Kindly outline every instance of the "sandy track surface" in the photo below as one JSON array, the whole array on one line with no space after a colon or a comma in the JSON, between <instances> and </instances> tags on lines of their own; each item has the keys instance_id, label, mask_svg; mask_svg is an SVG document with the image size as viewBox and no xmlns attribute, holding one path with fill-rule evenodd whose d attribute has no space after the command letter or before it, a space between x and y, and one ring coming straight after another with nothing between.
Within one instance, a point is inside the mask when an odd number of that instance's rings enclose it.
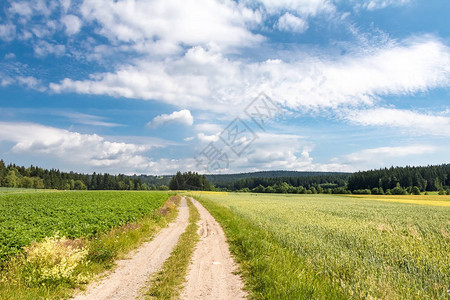
<instances>
[{"instance_id":1,"label":"sandy track surface","mask_svg":"<svg viewBox=\"0 0 450 300\"><path fill-rule=\"evenodd\" d=\"M178 216L175 221L166 228L162 229L150 242L146 242L142 247L132 254L131 259L121 260L117 262L117 268L108 276L98 283L88 286L87 290L82 294L77 295L74 299L78 300L87 299L97 300L108 299L134 299L139 296L141 288L145 286L149 276L160 269L164 262L170 255L180 236L185 230L188 224L189 211L185 197L180 203Z\"/></svg>"},{"instance_id":2,"label":"sandy track surface","mask_svg":"<svg viewBox=\"0 0 450 300\"><path fill-rule=\"evenodd\" d=\"M189 270L186 278L187 282L181 296L182 299L245 299L247 294L242 290L243 283L239 275L232 274L236 271L236 265L230 254L225 235L221 227L212 216L199 202L194 199L190 198L200 213L199 229L200 239L195 250Z\"/></svg>"}]
</instances>

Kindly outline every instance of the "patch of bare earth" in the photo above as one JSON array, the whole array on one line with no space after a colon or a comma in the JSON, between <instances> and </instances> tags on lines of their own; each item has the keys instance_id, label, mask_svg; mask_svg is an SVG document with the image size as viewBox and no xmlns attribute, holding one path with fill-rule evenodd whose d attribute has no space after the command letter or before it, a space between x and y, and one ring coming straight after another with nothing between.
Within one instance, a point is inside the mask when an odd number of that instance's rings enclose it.
<instances>
[{"instance_id":1,"label":"patch of bare earth","mask_svg":"<svg viewBox=\"0 0 450 300\"><path fill-rule=\"evenodd\" d=\"M130 259L121 260L117 262L117 268L109 275L101 281L90 285L84 293L78 295L73 299L78 300L90 299L94 300L111 299L134 299L140 296L140 291L145 285L150 275L156 272L160 269L164 262L170 255L178 240L180 235L184 232L188 224L189 211L185 197L180 202L178 215L175 221L165 228L156 236L150 242L144 243L142 247L132 254Z\"/></svg>"},{"instance_id":2,"label":"patch of bare earth","mask_svg":"<svg viewBox=\"0 0 450 300\"><path fill-rule=\"evenodd\" d=\"M245 299L247 295L243 290L243 283L239 275L235 274L237 267L230 253L224 232L221 227L212 216L199 202L194 199L190 198L200 213L199 230L200 239L198 243L192 259L186 279L187 281L181 296L182 299Z\"/></svg>"}]
</instances>

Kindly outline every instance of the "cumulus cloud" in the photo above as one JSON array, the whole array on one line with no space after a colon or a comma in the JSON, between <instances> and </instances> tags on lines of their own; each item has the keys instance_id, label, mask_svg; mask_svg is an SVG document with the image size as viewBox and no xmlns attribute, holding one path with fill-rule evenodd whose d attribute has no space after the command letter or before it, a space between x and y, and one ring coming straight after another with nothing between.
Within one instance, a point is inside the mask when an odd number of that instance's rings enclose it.
<instances>
[{"instance_id":1,"label":"cumulus cloud","mask_svg":"<svg viewBox=\"0 0 450 300\"><path fill-rule=\"evenodd\" d=\"M151 128L155 128L166 124L178 123L183 125L190 126L194 123L194 119L189 110L183 109L185 110L177 111L172 112L174 113L168 114L164 114L156 116L153 120L148 123L147 122L147 126Z\"/></svg>"},{"instance_id":2,"label":"cumulus cloud","mask_svg":"<svg viewBox=\"0 0 450 300\"><path fill-rule=\"evenodd\" d=\"M66 33L69 35L77 34L80 31L82 24L81 20L76 16L74 15L64 15L61 20L65 26Z\"/></svg>"},{"instance_id":3,"label":"cumulus cloud","mask_svg":"<svg viewBox=\"0 0 450 300\"><path fill-rule=\"evenodd\" d=\"M448 117L436 115L419 113L414 111L390 108L376 108L372 109L347 112L346 119L358 125L369 126L383 126L403 128L411 130L420 135L433 135L450 136L450 118Z\"/></svg>"},{"instance_id":4,"label":"cumulus cloud","mask_svg":"<svg viewBox=\"0 0 450 300\"><path fill-rule=\"evenodd\" d=\"M100 25L97 31L114 43L128 43L135 50L142 52L167 54L176 52L180 50L180 45L205 45L213 42L223 48L234 47L240 47L261 41L262 37L251 32L246 27L246 23L258 22L260 16L255 12L233 1L187 0L182 2L174 0L153 1L137 0L110 1L84 0L80 8L83 18L90 22L95 22Z\"/></svg>"},{"instance_id":5,"label":"cumulus cloud","mask_svg":"<svg viewBox=\"0 0 450 300\"><path fill-rule=\"evenodd\" d=\"M12 152L55 157L60 159L67 163L80 164L88 166L103 167L119 167L124 170L130 170L143 169L148 171L152 164L152 162L142 154L150 149L150 145L142 145L119 142L111 142L100 136L95 134L83 134L52 127L31 123L5 122L0 122L0 141L8 141L16 144L12 147Z\"/></svg>"},{"instance_id":6,"label":"cumulus cloud","mask_svg":"<svg viewBox=\"0 0 450 300\"><path fill-rule=\"evenodd\" d=\"M373 105L381 96L392 95L407 95L449 85L450 81L450 49L439 40L428 36L408 40L363 54L353 53L337 57L312 56L304 52L301 60L285 61L278 59L259 62L247 62L237 59L228 58L214 48L193 47L182 57L163 61L140 61L135 64L119 66L115 72L95 74L91 79L77 81L67 78L58 83L51 83L50 88L55 92L69 91L86 94L100 94L149 100L157 100L171 104L185 107L233 114L242 109L242 105L263 91L281 104L292 109L324 109L342 106Z\"/></svg>"},{"instance_id":7,"label":"cumulus cloud","mask_svg":"<svg viewBox=\"0 0 450 300\"><path fill-rule=\"evenodd\" d=\"M281 31L288 31L292 32L301 33L305 32L308 28L308 23L303 19L297 17L289 13L286 13L279 18L279 19L276 27Z\"/></svg>"}]
</instances>

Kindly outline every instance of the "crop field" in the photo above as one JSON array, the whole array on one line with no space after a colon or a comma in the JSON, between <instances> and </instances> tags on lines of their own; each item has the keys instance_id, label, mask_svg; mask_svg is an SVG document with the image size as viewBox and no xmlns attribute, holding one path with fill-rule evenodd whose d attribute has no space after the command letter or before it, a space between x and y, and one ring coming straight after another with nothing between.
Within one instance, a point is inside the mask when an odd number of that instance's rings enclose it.
<instances>
[{"instance_id":1,"label":"crop field","mask_svg":"<svg viewBox=\"0 0 450 300\"><path fill-rule=\"evenodd\" d=\"M315 298L330 299L353 298L412 299L447 299L450 288L450 202L449 196L402 196L394 197L315 195L249 194L231 194L227 195L202 195L199 199L222 225L228 237L232 251L241 265L243 273L254 297L261 299L296 299Z\"/></svg>"},{"instance_id":2,"label":"crop field","mask_svg":"<svg viewBox=\"0 0 450 300\"><path fill-rule=\"evenodd\" d=\"M34 240L39 241L46 237L57 234L71 238L82 237L92 237L111 228L135 221L141 217L149 214L158 209L168 197L168 193L162 192L105 191L61 192L11 193L5 192L0 194L0 260L19 252L21 248L28 245Z\"/></svg>"}]
</instances>

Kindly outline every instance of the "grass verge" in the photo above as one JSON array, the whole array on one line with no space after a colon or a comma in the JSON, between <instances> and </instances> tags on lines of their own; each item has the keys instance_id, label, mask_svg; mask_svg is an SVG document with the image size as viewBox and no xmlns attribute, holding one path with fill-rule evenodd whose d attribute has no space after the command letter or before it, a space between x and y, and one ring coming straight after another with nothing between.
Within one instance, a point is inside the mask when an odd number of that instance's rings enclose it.
<instances>
[{"instance_id":1,"label":"grass verge","mask_svg":"<svg viewBox=\"0 0 450 300\"><path fill-rule=\"evenodd\" d=\"M0 281L0 299L66 299L72 296L75 290L85 288L87 283L100 274L113 267L116 259L123 258L126 254L140 246L143 242L147 241L169 223L175 219L178 211L176 208L180 200L180 196L172 196L165 202L163 206L152 213L143 217L134 223L129 223L106 232L93 239L68 239L64 237L50 237L41 242L26 247L24 252L12 258L1 266Z\"/></svg>"},{"instance_id":2,"label":"grass verge","mask_svg":"<svg viewBox=\"0 0 450 300\"><path fill-rule=\"evenodd\" d=\"M178 297L187 273L188 266L196 244L197 244L199 237L197 233L198 227L197 223L200 219L199 212L189 199L187 199L189 210L189 224L187 227L185 232L181 235L177 244L172 252L170 257L165 261L162 268L151 281L149 290L145 294L147 299L174 299Z\"/></svg>"},{"instance_id":3,"label":"grass verge","mask_svg":"<svg viewBox=\"0 0 450 300\"><path fill-rule=\"evenodd\" d=\"M214 217L221 225L227 237L231 252L239 263L242 275L245 281L245 288L249 293L249 299L349 299L352 295L346 294L334 283L329 281L324 274L318 274L304 271L307 266L303 258L299 257L279 243L275 236L250 222L227 208L205 198L197 198L202 204Z\"/></svg>"}]
</instances>

